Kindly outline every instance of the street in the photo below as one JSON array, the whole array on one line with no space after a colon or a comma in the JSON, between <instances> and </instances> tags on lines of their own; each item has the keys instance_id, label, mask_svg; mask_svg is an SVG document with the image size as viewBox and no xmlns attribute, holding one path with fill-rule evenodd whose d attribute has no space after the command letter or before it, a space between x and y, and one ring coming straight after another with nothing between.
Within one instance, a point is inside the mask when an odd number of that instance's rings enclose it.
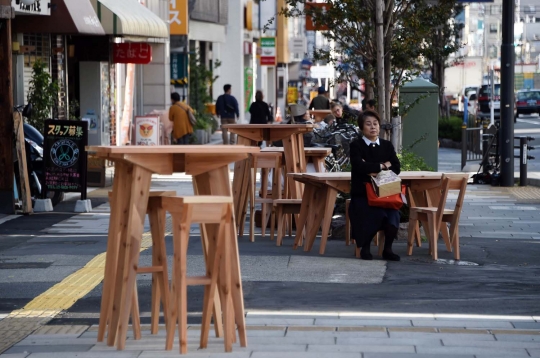
<instances>
[{"instance_id":1,"label":"street","mask_svg":"<svg viewBox=\"0 0 540 358\"><path fill-rule=\"evenodd\" d=\"M540 172L540 117L537 115L521 115L518 119L514 126L514 137L523 136L529 136L535 138L534 140L529 142L529 145L535 147L535 150L531 150L529 154L537 159L529 160L527 164L528 166L529 178L540 178L535 172ZM514 150L515 162L515 172L519 172L519 149ZM519 141L515 139L515 146L519 146Z\"/></svg>"}]
</instances>

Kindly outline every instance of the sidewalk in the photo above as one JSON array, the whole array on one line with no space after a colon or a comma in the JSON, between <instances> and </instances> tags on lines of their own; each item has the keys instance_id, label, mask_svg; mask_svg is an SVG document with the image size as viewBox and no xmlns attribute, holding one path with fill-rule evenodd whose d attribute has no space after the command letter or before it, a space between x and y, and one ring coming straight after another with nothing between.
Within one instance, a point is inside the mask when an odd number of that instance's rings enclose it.
<instances>
[{"instance_id":1,"label":"sidewalk","mask_svg":"<svg viewBox=\"0 0 540 358\"><path fill-rule=\"evenodd\" d=\"M400 263L388 263L377 258L370 262L354 259L352 249L338 240L329 241L326 256L318 256L316 248L310 253L291 249L292 239L286 238L283 247L279 247L258 232L254 244L247 241L248 228L239 240L248 330L248 348L241 348L236 343L232 354L223 354L222 339L212 338L208 349L197 351L202 289L190 287L188 309L190 322L188 357L358 357L540 357L540 264L540 187L508 188L469 185L460 225L462 262L456 263L442 245L438 251L442 259L435 263L429 258L426 245L415 249L412 256L405 256L406 244L401 240L395 243L395 251L403 257ZM126 351L119 352L95 340L101 285L99 255L105 250L109 207L106 203L96 207L94 212L77 215L42 228L22 244L0 248L0 265L14 265L0 271L0 349L9 348L0 356L9 358L116 357L164 357L179 356L177 345L172 352L164 352L164 328L157 337L145 331L141 341L128 341ZM186 175L154 177L152 187L164 190L174 189L180 194L192 194L190 177ZM151 276L138 275L138 286L143 324L148 322ZM460 159L459 151L441 148L439 152L439 171L455 171ZM197 240L192 240L189 249L188 273L195 274L201 269L202 252ZM33 221L32 217L22 217L0 225L0 234L19 233ZM141 264L150 263L150 249L141 252ZM26 292L27 299L14 298L17 291ZM190 233L196 237L200 230L194 225ZM11 311L2 302L14 303ZM64 289L61 300L56 292ZM90 196L103 195L95 190ZM170 239L166 249L172 252ZM70 282L84 282L73 287ZM86 272L94 266L92 275Z\"/></svg>"}]
</instances>

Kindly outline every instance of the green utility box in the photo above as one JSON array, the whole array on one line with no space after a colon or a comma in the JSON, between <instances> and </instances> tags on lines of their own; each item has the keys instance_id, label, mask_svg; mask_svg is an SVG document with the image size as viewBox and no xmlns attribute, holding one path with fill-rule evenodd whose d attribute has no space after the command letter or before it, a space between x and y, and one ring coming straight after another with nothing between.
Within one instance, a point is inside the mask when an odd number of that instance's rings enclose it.
<instances>
[{"instance_id":1,"label":"green utility box","mask_svg":"<svg viewBox=\"0 0 540 358\"><path fill-rule=\"evenodd\" d=\"M413 107L402 117L402 145L403 149L408 149L424 159L426 163L436 171L438 170L438 97L439 89L437 85L423 79L418 78L413 81L408 83L401 87L400 94L401 100L405 106L409 106L414 103ZM417 104L415 101L419 98L421 98Z\"/></svg>"}]
</instances>

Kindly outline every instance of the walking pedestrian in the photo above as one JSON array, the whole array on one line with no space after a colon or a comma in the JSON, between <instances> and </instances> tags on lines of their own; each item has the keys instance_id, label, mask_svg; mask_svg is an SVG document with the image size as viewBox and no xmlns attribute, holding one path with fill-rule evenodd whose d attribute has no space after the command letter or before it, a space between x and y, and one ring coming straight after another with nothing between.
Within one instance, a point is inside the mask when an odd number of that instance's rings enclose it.
<instances>
[{"instance_id":1,"label":"walking pedestrian","mask_svg":"<svg viewBox=\"0 0 540 358\"><path fill-rule=\"evenodd\" d=\"M262 100L264 97L262 91L258 90L255 96L255 101L250 106L249 111L251 115L250 124L265 124L273 122L273 117L268 104Z\"/></svg>"},{"instance_id":2,"label":"walking pedestrian","mask_svg":"<svg viewBox=\"0 0 540 358\"><path fill-rule=\"evenodd\" d=\"M173 144L184 145L189 144L191 136L193 132L193 127L189 119L188 111L193 112L193 109L188 105L180 101L180 96L177 92L173 92L171 96L172 105L169 110L169 119L173 124Z\"/></svg>"},{"instance_id":3,"label":"walking pedestrian","mask_svg":"<svg viewBox=\"0 0 540 358\"><path fill-rule=\"evenodd\" d=\"M222 127L221 127L222 132L223 144L235 144L235 136L231 132L230 137L227 129L222 126L225 124L235 124L236 120L239 116L239 110L238 103L235 97L231 95L231 84L227 84L223 86L224 94L219 96L216 103L216 112L220 119Z\"/></svg>"}]
</instances>

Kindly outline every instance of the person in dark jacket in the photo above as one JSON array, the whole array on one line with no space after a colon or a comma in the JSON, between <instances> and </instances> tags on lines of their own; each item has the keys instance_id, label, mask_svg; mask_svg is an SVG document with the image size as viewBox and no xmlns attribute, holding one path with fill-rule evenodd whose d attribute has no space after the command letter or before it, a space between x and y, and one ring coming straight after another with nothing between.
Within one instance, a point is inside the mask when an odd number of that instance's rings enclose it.
<instances>
[{"instance_id":1,"label":"person in dark jacket","mask_svg":"<svg viewBox=\"0 0 540 358\"><path fill-rule=\"evenodd\" d=\"M400 174L400 163L392 143L379 137L380 121L379 115L373 111L365 111L358 117L358 125L364 135L350 144L351 176L351 199L349 211L349 217L352 228L352 233L357 245L361 250L361 258L365 260L372 260L373 258L370 252L371 241L379 230L384 230L385 240L383 254L383 259L393 261L399 261L400 257L392 251L392 244L397 235L400 219L400 214L398 210L370 206L367 200L366 183L371 183L371 175L378 173L383 170L392 170L395 174Z\"/></svg>"},{"instance_id":2,"label":"person in dark jacket","mask_svg":"<svg viewBox=\"0 0 540 358\"><path fill-rule=\"evenodd\" d=\"M231 95L231 84L227 84L223 86L224 94L219 96L216 102L216 112L220 119L222 125L227 124L235 124L236 120L239 116L239 110L238 103L235 97ZM235 135L231 133L229 137L228 129L222 127L222 132L223 144L235 144Z\"/></svg>"},{"instance_id":3,"label":"person in dark jacket","mask_svg":"<svg viewBox=\"0 0 540 358\"><path fill-rule=\"evenodd\" d=\"M263 101L263 95L262 91L258 90L255 96L255 101L250 106L249 111L251 115L250 124L267 124L273 122L273 117L271 112L267 103Z\"/></svg>"},{"instance_id":4,"label":"person in dark jacket","mask_svg":"<svg viewBox=\"0 0 540 358\"><path fill-rule=\"evenodd\" d=\"M326 95L326 91L324 87L322 86L318 88L318 96L312 99L311 103L309 105L309 109L320 110L325 110L330 109L330 102Z\"/></svg>"}]
</instances>

